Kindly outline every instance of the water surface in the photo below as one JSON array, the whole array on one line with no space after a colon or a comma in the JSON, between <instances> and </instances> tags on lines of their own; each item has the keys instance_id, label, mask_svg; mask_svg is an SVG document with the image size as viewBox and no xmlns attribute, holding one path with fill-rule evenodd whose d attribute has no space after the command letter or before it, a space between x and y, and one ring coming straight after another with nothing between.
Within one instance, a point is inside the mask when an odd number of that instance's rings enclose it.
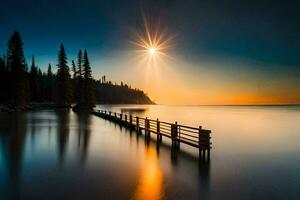
<instances>
[{"instance_id":1,"label":"water surface","mask_svg":"<svg viewBox=\"0 0 300 200\"><path fill-rule=\"evenodd\" d=\"M230 199L300 199L300 169L300 107L252 106L112 106L99 106L100 108L137 115L194 126L200 126L212 130L212 138L213 146L210 163L199 162L198 151L194 148L181 145L181 152L175 152L170 148L168 139L163 138L163 145L157 146L155 139L148 141L141 135L129 131L111 122L89 115L78 115L69 110L39 110L21 113L0 114L0 191L1 199L64 199L68 198L77 199ZM131 108L140 108L132 111Z\"/></svg>"}]
</instances>

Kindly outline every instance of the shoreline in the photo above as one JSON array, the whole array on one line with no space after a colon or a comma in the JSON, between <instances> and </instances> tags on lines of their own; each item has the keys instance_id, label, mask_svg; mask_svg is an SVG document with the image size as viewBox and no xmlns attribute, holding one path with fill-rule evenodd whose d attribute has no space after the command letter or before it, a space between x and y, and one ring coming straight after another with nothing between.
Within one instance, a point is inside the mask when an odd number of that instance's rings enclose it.
<instances>
[{"instance_id":1,"label":"shoreline","mask_svg":"<svg viewBox=\"0 0 300 200\"><path fill-rule=\"evenodd\" d=\"M3 104L0 105L0 113L6 113L17 112L28 111L36 109L45 108L72 108L72 106L59 106L52 102L46 102L44 103L29 103L28 105L24 106L14 106Z\"/></svg>"},{"instance_id":2,"label":"shoreline","mask_svg":"<svg viewBox=\"0 0 300 200\"><path fill-rule=\"evenodd\" d=\"M0 113L6 113L17 112L28 111L36 109L57 109L61 108L61 109L65 108L69 108L71 109L76 105L68 106L61 106L57 105L53 102L45 102L41 103L33 102L25 106L17 106L17 107L5 104L0 104ZM111 104L107 103L103 104L104 103L99 103L96 105L137 105L137 104L137 103L118 104L112 103ZM138 104L138 105L157 105L155 104L151 104L145 103L147 104L139 103Z\"/></svg>"}]
</instances>

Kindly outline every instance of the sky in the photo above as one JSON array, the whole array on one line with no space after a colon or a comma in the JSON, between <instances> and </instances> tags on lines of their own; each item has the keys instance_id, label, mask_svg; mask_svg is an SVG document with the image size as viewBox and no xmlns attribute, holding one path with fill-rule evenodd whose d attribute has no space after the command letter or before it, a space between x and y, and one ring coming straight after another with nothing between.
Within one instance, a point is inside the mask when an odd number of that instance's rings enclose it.
<instances>
[{"instance_id":1,"label":"sky","mask_svg":"<svg viewBox=\"0 0 300 200\"><path fill-rule=\"evenodd\" d=\"M18 30L23 38L26 60L30 64L31 56L35 55L36 63L44 70L50 62L55 67L60 43L64 43L69 60L75 59L79 49L87 49L91 62L94 78L99 78L103 75L114 82L122 81L134 87L142 89L158 104L186 105L219 104L295 104L300 102L300 2L293 0L280 1L232 0L223 1L179 0L63 0L58 1L50 0L11 0L1 2L0 13L0 54L5 53L8 39L14 30ZM156 32L168 45L154 58L148 56L153 56L141 51L141 47L134 43L139 42L139 36L145 35L145 26L152 33Z\"/></svg>"}]
</instances>

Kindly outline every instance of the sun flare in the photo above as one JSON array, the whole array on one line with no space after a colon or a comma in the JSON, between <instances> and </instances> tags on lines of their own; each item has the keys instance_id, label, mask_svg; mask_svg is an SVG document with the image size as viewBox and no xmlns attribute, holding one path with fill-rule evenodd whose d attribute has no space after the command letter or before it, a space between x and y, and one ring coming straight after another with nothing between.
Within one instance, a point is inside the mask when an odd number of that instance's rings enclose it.
<instances>
[{"instance_id":1,"label":"sun flare","mask_svg":"<svg viewBox=\"0 0 300 200\"><path fill-rule=\"evenodd\" d=\"M144 17L143 24L138 28L134 28L129 42L131 45L130 57L132 60L134 65L139 72L142 78L144 87L143 85L144 90L154 95L155 92L161 85L165 80L164 75L167 71L169 74L172 70L172 64L175 58L171 56L175 48L174 41L176 34L172 33L163 26L159 19L155 18L154 20L146 20L146 17Z\"/></svg>"},{"instance_id":2,"label":"sun flare","mask_svg":"<svg viewBox=\"0 0 300 200\"><path fill-rule=\"evenodd\" d=\"M171 56L169 56L167 51L169 50L172 45L171 46L171 41L173 37L166 33L167 32L157 25L160 23L154 24L156 23L149 23L145 18L143 28L136 32L135 37L131 42L134 44L136 52L138 52L138 55L142 58L139 60L145 60L148 64L155 65L159 64L160 61L165 62L166 58Z\"/></svg>"}]
</instances>

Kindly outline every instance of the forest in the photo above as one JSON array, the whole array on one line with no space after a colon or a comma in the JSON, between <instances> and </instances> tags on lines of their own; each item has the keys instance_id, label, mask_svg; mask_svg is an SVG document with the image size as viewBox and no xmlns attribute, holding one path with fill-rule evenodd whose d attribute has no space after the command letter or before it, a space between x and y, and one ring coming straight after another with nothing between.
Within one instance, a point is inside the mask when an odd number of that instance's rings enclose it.
<instances>
[{"instance_id":1,"label":"forest","mask_svg":"<svg viewBox=\"0 0 300 200\"><path fill-rule=\"evenodd\" d=\"M32 103L51 103L58 107L70 107L76 103L76 107L91 109L96 103L111 104L155 104L142 90L132 88L122 82L119 84L106 80L106 76L102 76L99 80L93 78L87 50L79 50L76 61L73 60L70 62L71 66L68 65L68 58L63 44L60 45L55 68L49 64L46 71L37 66L33 55L30 64L27 64L24 54L24 45L19 32L15 31L9 40L7 50L0 59L0 91L0 104L15 109L23 110L28 108Z\"/></svg>"}]
</instances>

